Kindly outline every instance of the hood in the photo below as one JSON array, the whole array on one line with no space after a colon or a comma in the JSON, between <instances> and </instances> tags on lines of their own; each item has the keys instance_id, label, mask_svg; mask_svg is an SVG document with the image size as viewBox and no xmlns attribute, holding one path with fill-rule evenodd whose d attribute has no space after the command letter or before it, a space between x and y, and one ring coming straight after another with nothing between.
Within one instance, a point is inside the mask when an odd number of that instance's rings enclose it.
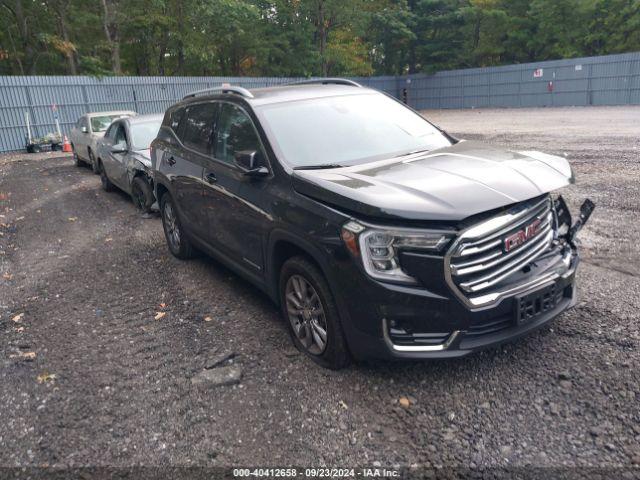
<instances>
[{"instance_id":1,"label":"hood","mask_svg":"<svg viewBox=\"0 0 640 480\"><path fill-rule=\"evenodd\" d=\"M135 153L135 158L145 165L146 167L151 168L151 158L150 149L140 149L142 150L137 150L133 153Z\"/></svg>"},{"instance_id":2,"label":"hood","mask_svg":"<svg viewBox=\"0 0 640 480\"><path fill-rule=\"evenodd\" d=\"M532 151L514 152L497 149L478 142L462 141L452 146L424 153L354 166L322 170L294 170L293 185L298 192L331 205L368 216L399 219L454 221L511 204L530 199L565 186L573 181L571 168L565 158Z\"/></svg>"}]
</instances>

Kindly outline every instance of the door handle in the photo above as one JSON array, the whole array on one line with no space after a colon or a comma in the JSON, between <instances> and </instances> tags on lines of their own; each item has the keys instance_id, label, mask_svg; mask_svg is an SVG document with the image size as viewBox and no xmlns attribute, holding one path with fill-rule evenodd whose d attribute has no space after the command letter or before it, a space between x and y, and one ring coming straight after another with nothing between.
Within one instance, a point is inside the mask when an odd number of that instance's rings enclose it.
<instances>
[{"instance_id":1,"label":"door handle","mask_svg":"<svg viewBox=\"0 0 640 480\"><path fill-rule=\"evenodd\" d=\"M176 161L174 157L175 156L171 156L167 159L167 163L172 166L173 165L177 162Z\"/></svg>"},{"instance_id":2,"label":"door handle","mask_svg":"<svg viewBox=\"0 0 640 480\"><path fill-rule=\"evenodd\" d=\"M212 184L217 182L217 178L215 174L213 173L208 173L205 177L207 183Z\"/></svg>"}]
</instances>

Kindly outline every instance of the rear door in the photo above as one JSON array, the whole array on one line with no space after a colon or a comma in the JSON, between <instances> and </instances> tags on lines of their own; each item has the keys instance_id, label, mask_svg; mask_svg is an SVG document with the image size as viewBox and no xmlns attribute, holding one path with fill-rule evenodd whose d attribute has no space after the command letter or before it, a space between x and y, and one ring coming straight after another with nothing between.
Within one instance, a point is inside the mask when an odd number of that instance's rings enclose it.
<instances>
[{"instance_id":1,"label":"rear door","mask_svg":"<svg viewBox=\"0 0 640 480\"><path fill-rule=\"evenodd\" d=\"M177 134L181 142L175 146L169 146L162 157L162 171L170 179L180 216L188 232L203 241L208 241L207 215L203 208L203 173L204 167L211 153L211 143L213 132L213 126L216 113L216 105L212 102L204 102L187 106L179 122Z\"/></svg>"},{"instance_id":2,"label":"rear door","mask_svg":"<svg viewBox=\"0 0 640 480\"><path fill-rule=\"evenodd\" d=\"M89 131L89 122L87 116L83 116L80 120L79 125L79 130L77 138L76 150L80 157L87 160L89 159L88 150L88 146L90 145L91 135Z\"/></svg>"},{"instance_id":3,"label":"rear door","mask_svg":"<svg viewBox=\"0 0 640 480\"><path fill-rule=\"evenodd\" d=\"M264 197L263 193L270 180L266 178L251 178L246 176L235 166L234 159L236 153L242 151L256 151L258 159L263 165L267 165L263 147L257 132L249 115L243 108L236 104L221 102L214 137L213 158L204 169L204 188L205 196L204 201L208 212L210 236L222 250L232 257L235 261L253 274L262 274L264 268L263 247L263 236L269 216L262 208Z\"/></svg>"}]
</instances>

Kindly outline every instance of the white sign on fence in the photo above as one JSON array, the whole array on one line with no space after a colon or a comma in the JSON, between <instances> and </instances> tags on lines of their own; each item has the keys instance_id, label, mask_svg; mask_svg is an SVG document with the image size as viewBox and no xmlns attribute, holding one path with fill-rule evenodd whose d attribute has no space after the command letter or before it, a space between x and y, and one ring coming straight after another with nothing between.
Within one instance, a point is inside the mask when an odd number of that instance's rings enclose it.
<instances>
[{"instance_id":1,"label":"white sign on fence","mask_svg":"<svg viewBox=\"0 0 640 480\"><path fill-rule=\"evenodd\" d=\"M541 68L534 70L533 75L534 78L539 78L543 77L543 69Z\"/></svg>"}]
</instances>

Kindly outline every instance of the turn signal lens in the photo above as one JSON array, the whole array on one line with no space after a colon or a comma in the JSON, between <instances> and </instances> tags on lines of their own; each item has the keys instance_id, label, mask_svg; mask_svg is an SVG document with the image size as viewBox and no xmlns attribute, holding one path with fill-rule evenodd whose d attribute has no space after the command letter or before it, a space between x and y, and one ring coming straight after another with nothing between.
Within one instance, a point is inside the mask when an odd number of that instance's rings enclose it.
<instances>
[{"instance_id":1,"label":"turn signal lens","mask_svg":"<svg viewBox=\"0 0 640 480\"><path fill-rule=\"evenodd\" d=\"M345 245L350 252L355 256L359 256L359 250L358 245L357 238L356 234L347 229L343 228L341 232L341 237Z\"/></svg>"}]
</instances>

